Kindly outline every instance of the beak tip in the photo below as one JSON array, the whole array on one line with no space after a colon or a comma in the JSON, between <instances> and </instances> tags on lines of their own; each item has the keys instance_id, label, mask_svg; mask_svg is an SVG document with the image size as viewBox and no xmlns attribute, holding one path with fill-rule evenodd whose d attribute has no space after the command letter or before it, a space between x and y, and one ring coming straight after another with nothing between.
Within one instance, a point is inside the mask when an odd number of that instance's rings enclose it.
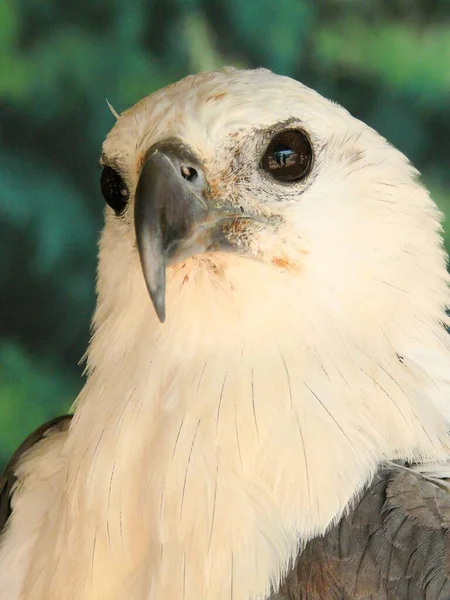
<instances>
[{"instance_id":1,"label":"beak tip","mask_svg":"<svg viewBox=\"0 0 450 600\"><path fill-rule=\"evenodd\" d=\"M152 303L155 311L160 323L164 323L166 318L165 303L165 286L158 286L157 290L149 290Z\"/></svg>"}]
</instances>

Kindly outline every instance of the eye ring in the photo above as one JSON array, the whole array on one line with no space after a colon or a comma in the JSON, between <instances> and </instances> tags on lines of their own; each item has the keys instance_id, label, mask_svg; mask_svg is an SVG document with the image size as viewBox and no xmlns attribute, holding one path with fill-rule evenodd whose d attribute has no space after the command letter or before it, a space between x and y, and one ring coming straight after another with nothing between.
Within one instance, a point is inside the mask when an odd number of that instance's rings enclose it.
<instances>
[{"instance_id":1,"label":"eye ring","mask_svg":"<svg viewBox=\"0 0 450 600\"><path fill-rule=\"evenodd\" d=\"M129 191L122 177L118 171L107 165L103 167L100 182L101 192L106 202L114 211L119 216L124 212L128 203L129 197Z\"/></svg>"},{"instance_id":2,"label":"eye ring","mask_svg":"<svg viewBox=\"0 0 450 600\"><path fill-rule=\"evenodd\" d=\"M261 165L262 169L277 181L291 183L299 181L303 179L310 173L313 159L313 152L311 143L306 133L300 130L295 130L291 129L276 133L268 145L261 160Z\"/></svg>"}]
</instances>

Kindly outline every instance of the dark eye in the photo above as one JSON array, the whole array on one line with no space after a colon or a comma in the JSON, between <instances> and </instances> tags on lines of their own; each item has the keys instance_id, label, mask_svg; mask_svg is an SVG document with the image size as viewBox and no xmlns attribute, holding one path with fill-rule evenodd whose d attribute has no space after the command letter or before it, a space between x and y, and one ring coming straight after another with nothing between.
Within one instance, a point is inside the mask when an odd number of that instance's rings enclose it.
<instances>
[{"instance_id":1,"label":"dark eye","mask_svg":"<svg viewBox=\"0 0 450 600\"><path fill-rule=\"evenodd\" d=\"M277 180L287 182L291 182L299 180L303 178L309 173L312 162L312 148L308 138L303 132L294 130L286 130L275 135L268 146L262 160L262 168Z\"/></svg>"},{"instance_id":2,"label":"dark eye","mask_svg":"<svg viewBox=\"0 0 450 600\"><path fill-rule=\"evenodd\" d=\"M116 170L109 166L105 166L102 171L100 183L102 193L106 202L116 213L118 215L122 214L127 205L129 194L127 187L122 177Z\"/></svg>"}]
</instances>

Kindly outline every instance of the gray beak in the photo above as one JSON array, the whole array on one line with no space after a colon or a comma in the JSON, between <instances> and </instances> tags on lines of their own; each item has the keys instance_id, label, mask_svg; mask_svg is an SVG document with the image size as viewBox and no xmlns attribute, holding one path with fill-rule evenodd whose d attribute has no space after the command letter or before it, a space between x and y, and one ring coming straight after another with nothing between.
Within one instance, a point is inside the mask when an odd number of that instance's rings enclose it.
<instances>
[{"instance_id":1,"label":"gray beak","mask_svg":"<svg viewBox=\"0 0 450 600\"><path fill-rule=\"evenodd\" d=\"M148 291L159 320L164 323L165 312L166 267L170 265L200 253L230 249L226 233L240 215L214 207L208 199L208 188L200 161L188 150L180 144L174 143L158 144L149 151L142 168L135 195L134 219L137 243L141 263Z\"/></svg>"}]
</instances>

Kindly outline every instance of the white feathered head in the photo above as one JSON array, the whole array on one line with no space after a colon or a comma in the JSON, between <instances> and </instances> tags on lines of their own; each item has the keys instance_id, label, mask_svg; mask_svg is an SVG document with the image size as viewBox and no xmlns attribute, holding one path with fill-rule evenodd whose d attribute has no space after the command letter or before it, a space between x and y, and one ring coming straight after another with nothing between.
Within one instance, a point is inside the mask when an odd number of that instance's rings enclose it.
<instances>
[{"instance_id":1,"label":"white feathered head","mask_svg":"<svg viewBox=\"0 0 450 600\"><path fill-rule=\"evenodd\" d=\"M105 229L101 241L96 332L89 357L91 369L103 363L110 371L126 364L132 380L152 365L162 389L173 389L170 402L177 404L176 377L188 373L210 373L209 385L219 393L223 382L239 398L252 373L252 393L265 395L266 416L258 423L269 439L276 416L298 405L318 444L326 444L319 427L336 431L336 439L325 452L344 456L343 446L352 446L351 477L356 475L355 461L374 466L382 457L440 457L447 442L449 350L443 322L449 297L445 255L441 238L441 215L406 158L377 133L342 108L297 82L264 70L244 71L226 69L189 77L146 98L120 116L104 144L102 187L107 203Z\"/></svg>"}]
</instances>

